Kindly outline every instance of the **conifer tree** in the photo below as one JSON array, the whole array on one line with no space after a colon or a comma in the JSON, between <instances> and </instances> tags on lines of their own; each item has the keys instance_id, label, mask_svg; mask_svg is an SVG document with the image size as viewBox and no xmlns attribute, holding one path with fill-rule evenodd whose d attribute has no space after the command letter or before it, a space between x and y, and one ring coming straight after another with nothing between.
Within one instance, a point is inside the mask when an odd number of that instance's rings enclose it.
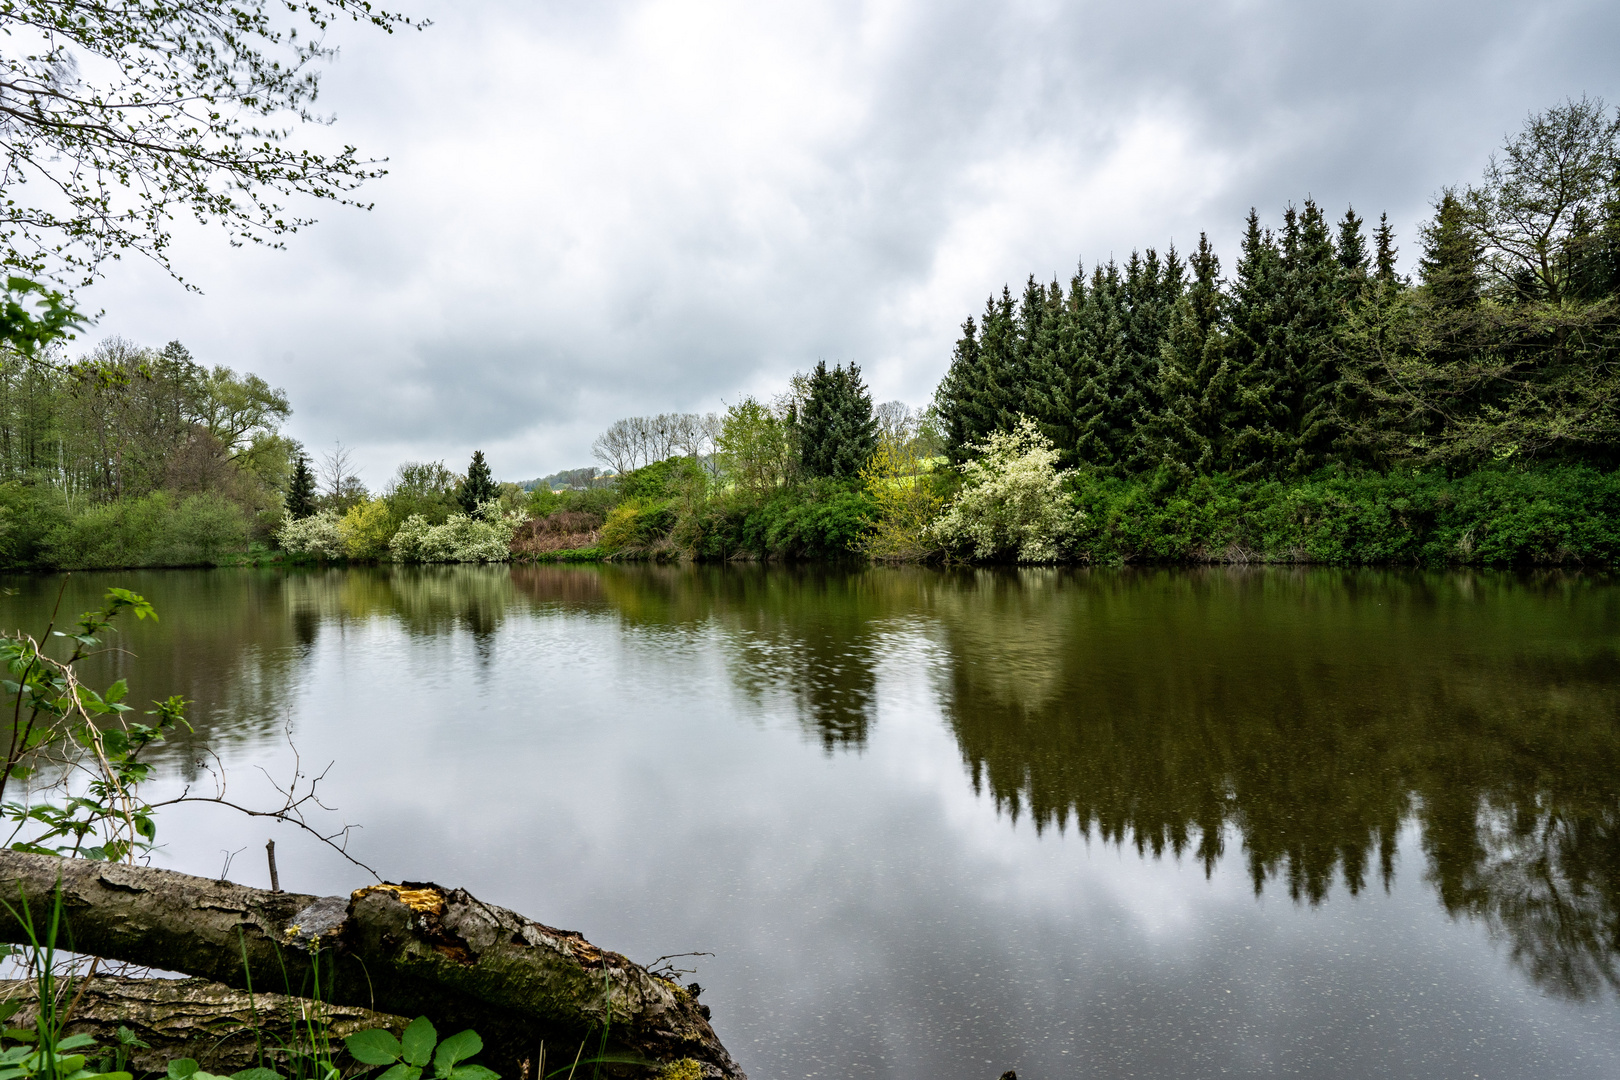
<instances>
[{"instance_id":1,"label":"conifer tree","mask_svg":"<svg viewBox=\"0 0 1620 1080\"><path fill-rule=\"evenodd\" d=\"M1399 285L1396 263L1398 251L1393 230L1388 221L1387 212L1381 214L1379 227L1375 234L1375 246L1374 267L1376 280L1389 286Z\"/></svg>"},{"instance_id":2,"label":"conifer tree","mask_svg":"<svg viewBox=\"0 0 1620 1080\"><path fill-rule=\"evenodd\" d=\"M458 501L463 511L469 515L475 515L480 507L497 496L499 488L493 479L488 465L481 450L475 450L468 468L467 476L463 481L458 492Z\"/></svg>"},{"instance_id":3,"label":"conifer tree","mask_svg":"<svg viewBox=\"0 0 1620 1080\"><path fill-rule=\"evenodd\" d=\"M877 422L873 414L871 398L861 379L858 365L838 365L829 371L824 362L818 362L807 380L807 393L796 421L802 470L809 477L847 478L856 476L868 462L877 445Z\"/></svg>"},{"instance_id":4,"label":"conifer tree","mask_svg":"<svg viewBox=\"0 0 1620 1080\"><path fill-rule=\"evenodd\" d=\"M306 456L300 452L295 461L289 482L286 500L286 508L293 518L300 519L307 518L315 512L316 480Z\"/></svg>"},{"instance_id":5,"label":"conifer tree","mask_svg":"<svg viewBox=\"0 0 1620 1080\"><path fill-rule=\"evenodd\" d=\"M1216 472L1224 465L1226 432L1231 420L1234 386L1226 359L1224 331L1226 301L1219 282L1220 264L1206 234L1202 234L1190 262L1192 281L1173 309L1161 351L1159 394L1164 406L1154 428L1154 448L1159 462L1180 479Z\"/></svg>"},{"instance_id":6,"label":"conifer tree","mask_svg":"<svg viewBox=\"0 0 1620 1080\"><path fill-rule=\"evenodd\" d=\"M956 343L950 365L935 392L934 407L938 417L946 456L954 464L960 464L970 453L969 447L978 444L995 426L985 405L987 376L984 368L978 328L971 315L962 325L962 336Z\"/></svg>"},{"instance_id":7,"label":"conifer tree","mask_svg":"<svg viewBox=\"0 0 1620 1080\"><path fill-rule=\"evenodd\" d=\"M1289 327L1289 367L1293 384L1290 389L1289 414L1293 454L1286 471L1303 476L1332 460L1340 436L1336 409L1340 386L1334 339L1344 315L1345 299L1351 285L1359 288L1360 276L1352 278L1342 251L1336 253L1327 219L1313 201L1306 198L1301 219L1299 245L1291 275L1292 316ZM1354 263L1358 271L1364 266L1364 255ZM1355 221L1354 236L1359 241L1359 220Z\"/></svg>"},{"instance_id":8,"label":"conifer tree","mask_svg":"<svg viewBox=\"0 0 1620 1080\"><path fill-rule=\"evenodd\" d=\"M1447 189L1437 206L1434 220L1420 231L1425 251L1419 263L1419 276L1433 303L1439 308L1456 310L1473 307L1480 300L1482 248L1468 221L1466 209L1453 191Z\"/></svg>"},{"instance_id":9,"label":"conifer tree","mask_svg":"<svg viewBox=\"0 0 1620 1080\"><path fill-rule=\"evenodd\" d=\"M1120 374L1126 366L1128 315L1124 301L1124 285L1118 265L1111 261L1105 266L1095 267L1077 323L1077 344L1071 398L1073 402L1072 424L1075 430L1074 459L1099 471L1116 472L1123 467L1121 452L1128 440L1129 428L1122 429L1118 405Z\"/></svg>"},{"instance_id":10,"label":"conifer tree","mask_svg":"<svg viewBox=\"0 0 1620 1080\"><path fill-rule=\"evenodd\" d=\"M1353 296L1368 280L1370 267L1366 241L1363 231L1363 221L1350 206L1338 225L1337 258L1342 275L1345 296Z\"/></svg>"},{"instance_id":11,"label":"conifer tree","mask_svg":"<svg viewBox=\"0 0 1620 1080\"><path fill-rule=\"evenodd\" d=\"M1082 266L1077 266L1066 295L1055 280L1047 291L1048 315L1043 326L1043 338L1031 362L1025 397L1026 412L1058 451L1064 464L1074 465L1079 434L1075 421L1079 405L1078 392L1083 379L1080 326L1087 298Z\"/></svg>"},{"instance_id":12,"label":"conifer tree","mask_svg":"<svg viewBox=\"0 0 1620 1080\"><path fill-rule=\"evenodd\" d=\"M1282 409L1278 399L1283 392L1273 341L1283 270L1281 254L1271 230L1261 228L1257 212L1251 207L1232 286L1229 350L1233 373L1239 388L1224 468L1240 476L1263 472L1277 459L1280 449L1275 438Z\"/></svg>"}]
</instances>

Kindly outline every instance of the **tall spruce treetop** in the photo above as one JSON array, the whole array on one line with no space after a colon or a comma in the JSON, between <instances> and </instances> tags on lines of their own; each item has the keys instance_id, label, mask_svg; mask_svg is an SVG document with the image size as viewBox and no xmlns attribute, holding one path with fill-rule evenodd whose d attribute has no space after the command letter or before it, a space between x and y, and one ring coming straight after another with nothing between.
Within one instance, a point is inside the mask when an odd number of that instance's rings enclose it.
<instances>
[{"instance_id":1,"label":"tall spruce treetop","mask_svg":"<svg viewBox=\"0 0 1620 1080\"><path fill-rule=\"evenodd\" d=\"M855 476L869 460L877 445L877 425L870 396L861 379L858 365L838 365L829 371L824 362L818 362L807 379L807 394L797 418L801 466L805 474L812 477L846 478Z\"/></svg>"},{"instance_id":2,"label":"tall spruce treetop","mask_svg":"<svg viewBox=\"0 0 1620 1080\"><path fill-rule=\"evenodd\" d=\"M497 497L498 486L493 479L490 469L481 450L475 450L468 468L467 476L461 485L458 494L458 501L463 511L469 515L475 515L481 505Z\"/></svg>"},{"instance_id":3,"label":"tall spruce treetop","mask_svg":"<svg viewBox=\"0 0 1620 1080\"><path fill-rule=\"evenodd\" d=\"M1379 226L1375 234L1374 273L1378 281L1390 286L1398 286L1401 282L1395 266L1398 253L1393 228L1389 225L1387 213L1381 213Z\"/></svg>"},{"instance_id":4,"label":"tall spruce treetop","mask_svg":"<svg viewBox=\"0 0 1620 1080\"><path fill-rule=\"evenodd\" d=\"M303 453L299 453L295 462L289 482L286 500L286 508L293 518L299 519L307 518L315 512L316 480L307 458Z\"/></svg>"},{"instance_id":5,"label":"tall spruce treetop","mask_svg":"<svg viewBox=\"0 0 1620 1080\"><path fill-rule=\"evenodd\" d=\"M1435 219L1421 230L1424 252L1419 264L1419 277L1436 306L1449 309L1472 307L1480 299L1482 248L1468 219L1467 211L1455 192L1446 190L1437 206Z\"/></svg>"},{"instance_id":6,"label":"tall spruce treetop","mask_svg":"<svg viewBox=\"0 0 1620 1080\"><path fill-rule=\"evenodd\" d=\"M1367 279L1369 272L1369 259L1365 237L1362 230L1363 221L1350 206L1340 222L1338 229L1337 258L1343 273L1343 279L1349 291L1354 292Z\"/></svg>"}]
</instances>

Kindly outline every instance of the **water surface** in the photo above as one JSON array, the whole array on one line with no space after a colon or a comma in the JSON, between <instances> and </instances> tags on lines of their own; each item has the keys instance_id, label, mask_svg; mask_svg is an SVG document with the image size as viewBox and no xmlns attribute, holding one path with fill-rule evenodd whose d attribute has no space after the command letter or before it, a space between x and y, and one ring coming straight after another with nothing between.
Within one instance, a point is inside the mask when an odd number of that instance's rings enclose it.
<instances>
[{"instance_id":1,"label":"water surface","mask_svg":"<svg viewBox=\"0 0 1620 1080\"><path fill-rule=\"evenodd\" d=\"M1620 590L1602 578L1281 570L960 572L618 567L456 568L308 572L176 571L73 575L63 608L83 610L111 583L147 594L163 621L129 628L103 669L130 677L135 700L184 693L198 729L163 750L174 783L209 791L223 770L233 799L266 804L298 766L336 810L312 819L326 829L356 823L349 849L388 877L455 884L644 961L689 950L721 1037L753 1077L991 1078L1012 1067L1023 1077L1612 1077L1620 1071L1620 711ZM166 813L156 863L266 885L263 840L276 838L284 887L338 893L370 878L291 830L197 808ZM22 578L0 602L0 623L38 628L54 602L60 578Z\"/></svg>"}]
</instances>

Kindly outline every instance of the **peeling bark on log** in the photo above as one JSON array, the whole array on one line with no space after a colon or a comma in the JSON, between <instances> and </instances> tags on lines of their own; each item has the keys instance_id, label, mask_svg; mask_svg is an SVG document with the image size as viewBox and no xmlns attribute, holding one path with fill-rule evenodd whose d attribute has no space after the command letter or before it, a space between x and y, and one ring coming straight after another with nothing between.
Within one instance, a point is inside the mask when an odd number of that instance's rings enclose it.
<instances>
[{"instance_id":1,"label":"peeling bark on log","mask_svg":"<svg viewBox=\"0 0 1620 1080\"><path fill-rule=\"evenodd\" d=\"M203 1069L223 1076L257 1063L261 1044L273 1062L283 1060L282 1048L301 1045L292 1020L311 1006L307 1000L278 994L248 993L204 979L141 979L99 974L74 985L75 1005L66 1031L93 1035L103 1049L115 1046L117 1028L126 1027L151 1048L134 1050L129 1059L136 1073L165 1073L169 1061L185 1056L197 1059ZM386 1028L397 1034L403 1031L408 1019L355 1007L321 1005L328 1034L335 1040L368 1028ZM35 984L27 980L0 980L0 1000L34 1000ZM37 1009L30 1003L9 1023L13 1026L32 1026Z\"/></svg>"},{"instance_id":2,"label":"peeling bark on log","mask_svg":"<svg viewBox=\"0 0 1620 1080\"><path fill-rule=\"evenodd\" d=\"M707 1010L683 989L612 952L599 949L574 932L559 930L478 900L464 891L425 883L371 886L344 898L271 892L162 870L0 851L0 899L25 898L36 919L48 912L59 880L73 951L204 977L240 990L249 971L255 988L309 995L318 972L323 1001L403 1016L428 1015L444 1034L474 1027L487 1043L482 1059L512 1079L544 1040L551 1061L608 1031L608 1049L637 1054L664 1065L690 1058L710 1080L747 1080L708 1025ZM0 941L25 942L28 938L11 914L0 908Z\"/></svg>"}]
</instances>

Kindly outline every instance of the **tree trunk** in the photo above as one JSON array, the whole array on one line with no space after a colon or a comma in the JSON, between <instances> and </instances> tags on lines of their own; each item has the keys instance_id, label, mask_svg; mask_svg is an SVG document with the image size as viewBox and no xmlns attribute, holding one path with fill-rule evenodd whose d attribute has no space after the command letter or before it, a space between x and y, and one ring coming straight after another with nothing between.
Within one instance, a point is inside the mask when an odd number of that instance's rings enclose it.
<instances>
[{"instance_id":1,"label":"tree trunk","mask_svg":"<svg viewBox=\"0 0 1620 1080\"><path fill-rule=\"evenodd\" d=\"M284 995L239 991L205 979L143 979L99 974L72 983L61 1006L73 1005L66 1031L93 1035L103 1052L118 1046L117 1029L124 1027L148 1046L132 1048L126 1063L136 1074L165 1073L169 1061L183 1057L195 1058L204 1070L222 1076L264 1061L289 1076L294 1071L285 1067L289 1051L307 1051L310 1038L302 1019L313 1014L328 1037L334 1041L360 1030L383 1027L399 1035L408 1021L404 1018L355 1007L329 1005L313 1006L308 1000ZM0 1000L35 1000L35 984L30 980L0 980ZM31 1003L18 1012L7 1026L31 1027L37 1012Z\"/></svg>"},{"instance_id":2,"label":"tree trunk","mask_svg":"<svg viewBox=\"0 0 1620 1080\"><path fill-rule=\"evenodd\" d=\"M456 890L425 883L371 885L343 898L277 893L156 869L0 851L0 895L15 912L0 907L0 940L27 943L21 900L36 927L46 926L59 881L66 932L59 944L83 954L187 973L240 989L277 990L301 997L316 996L332 1005L355 1006L404 1017L427 1015L444 1034L473 1027L486 1041L483 1060L512 1078L544 1041L550 1063L585 1046L588 1059L605 1036L607 1048L667 1066L689 1058L710 1080L745 1080L691 993L619 955L599 949L576 933L549 927Z\"/></svg>"}]
</instances>

